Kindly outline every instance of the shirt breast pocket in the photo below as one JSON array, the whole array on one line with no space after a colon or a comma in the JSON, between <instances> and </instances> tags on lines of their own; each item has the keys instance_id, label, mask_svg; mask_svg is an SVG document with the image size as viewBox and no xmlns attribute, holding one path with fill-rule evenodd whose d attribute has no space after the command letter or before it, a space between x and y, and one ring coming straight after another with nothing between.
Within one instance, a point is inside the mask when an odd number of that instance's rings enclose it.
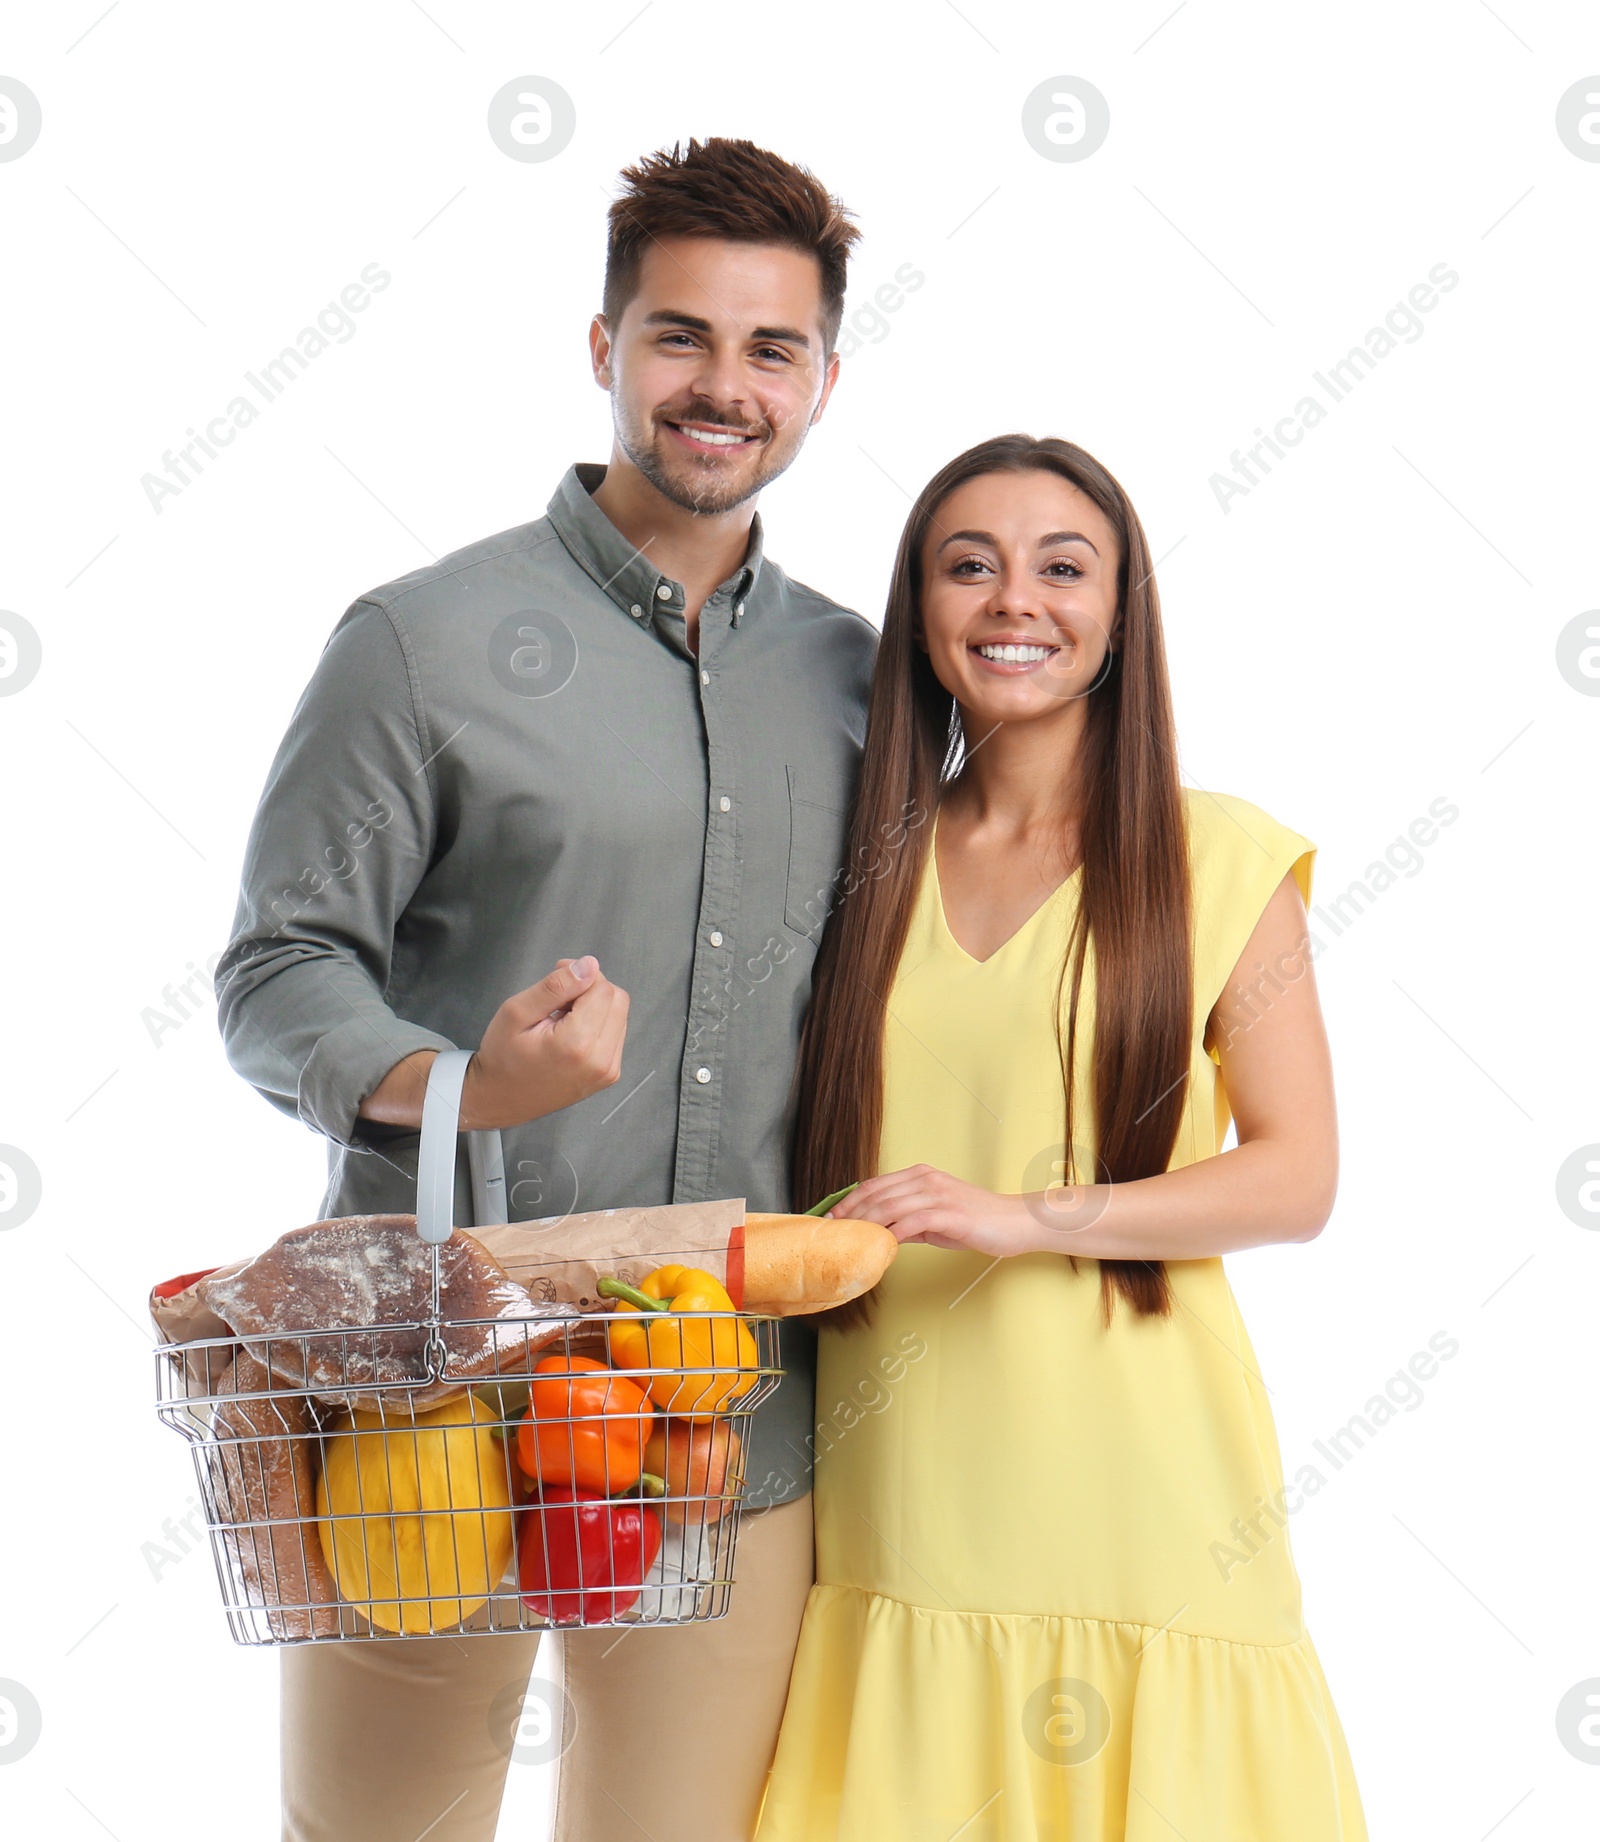
<instances>
[{"instance_id":1,"label":"shirt breast pocket","mask_svg":"<svg viewBox=\"0 0 1600 1842\"><path fill-rule=\"evenodd\" d=\"M832 788L791 765L787 771L789 800L789 852L784 918L786 927L818 944L829 913L838 896L848 820Z\"/></svg>"}]
</instances>

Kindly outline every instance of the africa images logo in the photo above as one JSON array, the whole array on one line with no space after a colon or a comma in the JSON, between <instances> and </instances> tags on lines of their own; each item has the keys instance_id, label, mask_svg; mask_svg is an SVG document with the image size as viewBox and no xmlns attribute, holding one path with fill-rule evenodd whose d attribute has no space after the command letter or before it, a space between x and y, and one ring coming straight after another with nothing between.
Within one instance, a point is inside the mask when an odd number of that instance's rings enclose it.
<instances>
[{"instance_id":1,"label":"africa images logo","mask_svg":"<svg viewBox=\"0 0 1600 1842\"><path fill-rule=\"evenodd\" d=\"M1213 472L1208 481L1224 515L1230 512L1232 499L1245 496L1273 471L1273 458L1281 461L1330 415L1333 407L1346 400L1401 343L1414 344L1427 330L1421 315L1432 312L1459 283L1459 274L1444 262L1434 263L1425 280L1417 283L1387 311L1381 324L1372 327L1359 344L1352 345L1344 355L1311 374L1320 394L1308 393L1274 423L1270 433L1258 425L1255 446L1235 448L1229 458L1232 473Z\"/></svg>"},{"instance_id":2,"label":"africa images logo","mask_svg":"<svg viewBox=\"0 0 1600 1842\"><path fill-rule=\"evenodd\" d=\"M357 280L345 286L336 301L330 300L294 340L256 370L243 373L253 395L237 394L202 429L187 428L188 442L167 449L160 458L164 473L145 472L140 481L152 510L160 516L165 498L177 497L205 471L205 459L215 462L241 431L256 421L267 405L277 400L332 344L346 344L359 330L354 316L367 310L374 296L389 288L392 277L373 261L364 267Z\"/></svg>"}]
</instances>

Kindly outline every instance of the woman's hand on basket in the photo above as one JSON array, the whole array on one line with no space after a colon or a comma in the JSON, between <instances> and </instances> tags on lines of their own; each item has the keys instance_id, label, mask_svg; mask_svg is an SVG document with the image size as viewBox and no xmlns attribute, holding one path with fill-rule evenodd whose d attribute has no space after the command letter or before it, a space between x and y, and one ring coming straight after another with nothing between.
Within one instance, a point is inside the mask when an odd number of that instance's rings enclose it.
<instances>
[{"instance_id":1,"label":"woman's hand on basket","mask_svg":"<svg viewBox=\"0 0 1600 1842\"><path fill-rule=\"evenodd\" d=\"M620 1075L629 1003L628 993L605 978L592 955L563 961L543 980L506 1000L497 1010L469 1064L462 1099L462 1124L465 1129L507 1128L561 1110L615 1083Z\"/></svg>"},{"instance_id":2,"label":"woman's hand on basket","mask_svg":"<svg viewBox=\"0 0 1600 1842\"><path fill-rule=\"evenodd\" d=\"M962 1181L925 1163L862 1181L829 1214L835 1216L874 1221L889 1227L901 1243L914 1242L949 1249L964 1249L1000 1257L1031 1251L1037 1244L1037 1230L1020 1196L1001 1196Z\"/></svg>"}]
</instances>

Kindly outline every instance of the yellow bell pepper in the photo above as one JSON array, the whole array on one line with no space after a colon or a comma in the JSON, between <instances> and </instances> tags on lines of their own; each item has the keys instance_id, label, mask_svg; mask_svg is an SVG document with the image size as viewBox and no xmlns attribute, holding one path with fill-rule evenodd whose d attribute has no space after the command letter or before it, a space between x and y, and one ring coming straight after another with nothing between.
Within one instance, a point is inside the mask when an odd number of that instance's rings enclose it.
<instances>
[{"instance_id":1,"label":"yellow bell pepper","mask_svg":"<svg viewBox=\"0 0 1600 1842\"><path fill-rule=\"evenodd\" d=\"M655 1270L636 1288L616 1278L601 1278L597 1290L616 1301L617 1315L607 1327L608 1354L616 1368L656 1372L645 1385L662 1411L683 1417L724 1411L757 1384L759 1361L755 1340L748 1326L737 1316L729 1294L713 1275L701 1270L674 1264ZM727 1313L717 1318L683 1314L698 1313Z\"/></svg>"}]
</instances>

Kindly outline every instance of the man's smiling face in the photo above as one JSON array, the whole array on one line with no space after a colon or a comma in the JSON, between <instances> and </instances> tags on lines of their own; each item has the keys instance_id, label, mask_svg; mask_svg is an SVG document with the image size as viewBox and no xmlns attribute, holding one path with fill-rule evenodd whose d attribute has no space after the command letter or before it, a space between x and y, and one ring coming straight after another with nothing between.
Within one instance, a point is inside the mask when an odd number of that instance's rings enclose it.
<instances>
[{"instance_id":1,"label":"man's smiling face","mask_svg":"<svg viewBox=\"0 0 1600 1842\"><path fill-rule=\"evenodd\" d=\"M686 511L723 514L755 495L790 465L831 392L839 361L825 357L819 263L811 253L775 245L735 243L713 238L680 237L655 240L641 261L638 288L614 329L597 319L592 339L596 378L611 392L616 439L629 460L661 494Z\"/></svg>"}]
</instances>

